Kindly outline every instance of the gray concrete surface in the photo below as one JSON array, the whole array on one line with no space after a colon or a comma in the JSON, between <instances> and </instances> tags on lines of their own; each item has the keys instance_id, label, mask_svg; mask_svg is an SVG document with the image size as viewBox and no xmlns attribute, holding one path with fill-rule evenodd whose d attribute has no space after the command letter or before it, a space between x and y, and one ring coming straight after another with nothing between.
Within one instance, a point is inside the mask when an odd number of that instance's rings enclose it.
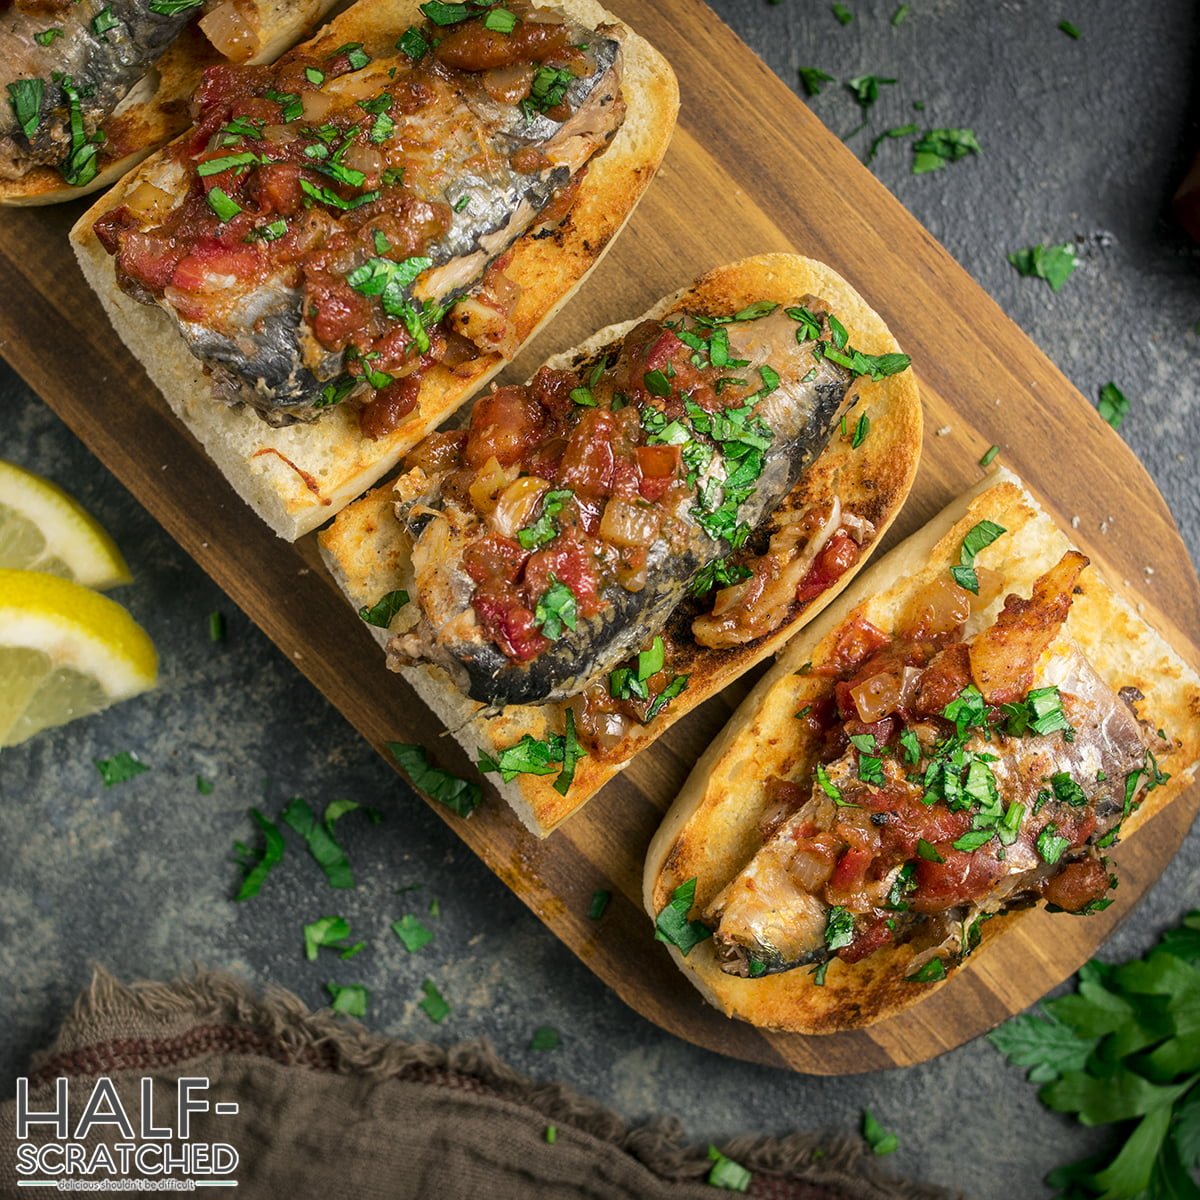
<instances>
[{"instance_id":1,"label":"gray concrete surface","mask_svg":"<svg viewBox=\"0 0 1200 1200\"><path fill-rule=\"evenodd\" d=\"M370 1027L406 1038L489 1037L520 1070L566 1080L634 1118L662 1109L680 1115L697 1139L814 1126L853 1129L866 1105L902 1137L895 1169L966 1189L977 1200L1045 1197L1042 1176L1052 1165L1087 1153L1100 1139L1040 1109L1033 1089L982 1040L916 1069L838 1080L813 1080L736 1063L672 1039L625 1008L471 856L41 404L7 373L0 394L5 434L0 453L67 483L119 539L137 577L120 595L163 651L162 687L153 695L0 755L0 1092L8 1094L29 1053L46 1040L96 959L123 977L168 975L200 960L288 986L318 1006L328 979L371 986ZM822 0L717 0L716 7L793 87L798 65L817 66L843 79L866 71L897 78L877 105L876 130L915 120L975 128L985 154L923 177L911 177L907 142L885 144L873 169L1089 396L1110 377L1125 389L1133 404L1122 432L1159 482L1195 556L1200 541L1195 404L1200 376L1200 250L1172 232L1163 202L1199 140L1195 85L1200 19L1189 0L1064 4L914 0L907 23L891 28L892 0L847 0L857 19L843 29ZM343 796L382 808L383 824L371 826L354 813L339 827L360 883L352 894L327 890L314 863L293 850L256 901L234 906L233 839L250 837L249 804L274 813L295 793L318 805ZM1157 885L1102 951L1114 959L1140 952L1200 897L1200 837L1194 832ZM1004 254L1037 241L1079 238L1083 265L1057 297L1043 282L1018 278ZM303 960L301 925L327 912L345 914L370 948L352 962ZM92 759L134 749L152 770L122 787L103 789ZM437 940L410 958L387 929L406 910L424 914ZM833 84L813 107L840 134L856 124L855 102ZM432 1026L416 1005L424 977L436 980L455 1010L444 1026ZM562 1048L543 1054L528 1049L531 1031L543 1023L562 1030ZM216 608L228 616L228 640L211 645L206 618ZM1077 43L1054 28L1066 16L1084 31ZM216 781L211 797L196 794L197 773Z\"/></svg>"}]
</instances>

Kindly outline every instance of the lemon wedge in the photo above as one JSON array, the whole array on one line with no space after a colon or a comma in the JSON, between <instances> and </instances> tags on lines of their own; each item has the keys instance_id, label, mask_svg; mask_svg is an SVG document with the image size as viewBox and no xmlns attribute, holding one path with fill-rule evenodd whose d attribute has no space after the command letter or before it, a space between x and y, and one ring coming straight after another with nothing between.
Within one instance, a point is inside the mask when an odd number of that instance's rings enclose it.
<instances>
[{"instance_id":1,"label":"lemon wedge","mask_svg":"<svg viewBox=\"0 0 1200 1200\"><path fill-rule=\"evenodd\" d=\"M0 567L41 571L102 590L131 582L130 572L118 548L106 532L74 499L52 482L12 464L0 460Z\"/></svg>"},{"instance_id":2,"label":"lemon wedge","mask_svg":"<svg viewBox=\"0 0 1200 1200\"><path fill-rule=\"evenodd\" d=\"M38 572L0 569L0 747L17 745L41 730L93 713L152 688L156 684L158 657L150 638L121 605L79 584Z\"/></svg>"}]
</instances>

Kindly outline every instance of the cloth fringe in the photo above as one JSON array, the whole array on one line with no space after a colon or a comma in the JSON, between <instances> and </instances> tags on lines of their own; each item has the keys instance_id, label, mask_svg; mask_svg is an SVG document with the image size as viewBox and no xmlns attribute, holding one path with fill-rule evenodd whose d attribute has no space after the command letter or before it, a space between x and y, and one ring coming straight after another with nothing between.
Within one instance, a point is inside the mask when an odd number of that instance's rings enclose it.
<instances>
[{"instance_id":1,"label":"cloth fringe","mask_svg":"<svg viewBox=\"0 0 1200 1200\"><path fill-rule=\"evenodd\" d=\"M245 982L226 972L195 969L169 982L122 982L96 964L88 988L81 994L53 1044L34 1058L31 1073L104 1037L103 1028L139 1017L148 1024L236 1024L266 1034L278 1045L287 1063L356 1076L381 1081L418 1072L441 1072L470 1077L498 1097L535 1110L550 1124L566 1125L622 1149L659 1176L673 1180L702 1179L712 1167L705 1146L687 1144L682 1121L663 1115L632 1125L613 1111L559 1083L531 1080L504 1063L486 1040L443 1047L429 1042L403 1043L369 1031L356 1021L325 1011L312 1012L294 993L270 984L260 997ZM833 1188L853 1186L853 1195L864 1200L949 1200L960 1195L938 1187L898 1180L886 1173L861 1140L837 1134L795 1133L784 1136L744 1135L722 1144L722 1150L748 1169Z\"/></svg>"}]
</instances>

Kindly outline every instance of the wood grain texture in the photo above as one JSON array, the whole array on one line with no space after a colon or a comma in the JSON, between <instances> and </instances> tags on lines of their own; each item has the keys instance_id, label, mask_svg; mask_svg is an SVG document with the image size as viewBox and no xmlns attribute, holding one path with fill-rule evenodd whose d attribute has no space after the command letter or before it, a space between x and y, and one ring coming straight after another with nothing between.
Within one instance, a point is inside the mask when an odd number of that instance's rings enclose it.
<instances>
[{"instance_id":1,"label":"wood grain texture","mask_svg":"<svg viewBox=\"0 0 1200 1200\"><path fill-rule=\"evenodd\" d=\"M827 261L883 315L917 366L929 434L916 487L886 544L904 537L980 476L976 461L992 442L1063 524L1078 514L1091 529L1119 507L1122 520L1085 548L1192 662L1198 652L1182 631L1200 630L1200 590L1167 509L1141 465L1089 405L934 240L728 29L696 0L654 5L614 0L611 6L667 54L683 90L680 126L662 171L626 232L577 298L509 372L521 379L545 356L575 343L599 326L634 314L718 263L769 250L792 250ZM709 1009L653 939L639 900L644 847L693 763L749 688L745 679L688 716L549 840L537 843L493 796L469 822L441 812L470 847L594 972L643 1015L679 1036L721 1053L813 1074L852 1073L922 1061L977 1035L1047 991L1079 966L1158 874L1195 815L1195 789L1115 852L1123 883L1112 908L1085 921L1037 915L917 1009L863 1031L816 1038L763 1034ZM444 766L470 775L466 759L399 679L386 671L377 647L320 566L311 538L292 548L276 538L239 502L118 341L79 276L65 238L79 206L56 210L9 211L0 221L0 351L183 546L383 754L387 740L422 740ZM614 900L600 923L584 915L595 888L611 888Z\"/></svg>"}]
</instances>

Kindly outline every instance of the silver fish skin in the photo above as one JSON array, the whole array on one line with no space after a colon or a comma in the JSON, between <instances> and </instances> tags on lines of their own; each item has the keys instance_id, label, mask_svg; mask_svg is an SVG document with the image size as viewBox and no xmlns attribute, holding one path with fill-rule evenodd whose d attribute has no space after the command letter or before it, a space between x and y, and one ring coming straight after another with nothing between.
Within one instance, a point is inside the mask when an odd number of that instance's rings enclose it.
<instances>
[{"instance_id":1,"label":"silver fish skin","mask_svg":"<svg viewBox=\"0 0 1200 1200\"><path fill-rule=\"evenodd\" d=\"M0 179L21 179L33 166L61 163L71 149L69 100L54 76L68 76L80 94L80 108L86 135L93 135L181 32L202 10L199 6L168 15L154 12L148 0L80 0L57 11L14 4L0 18L0 126ZM12 86L21 80L42 80L42 92L39 123L30 138L20 128L10 99ZM34 36L51 28L62 29L62 34L43 47ZM102 24L116 23L98 34L94 22L103 13Z\"/></svg>"},{"instance_id":2,"label":"silver fish skin","mask_svg":"<svg viewBox=\"0 0 1200 1200\"><path fill-rule=\"evenodd\" d=\"M470 522L451 506L444 509L446 520L430 520L429 504L408 520L423 621L394 645L393 662L425 660L441 665L470 697L492 707L540 703L574 696L633 654L662 630L688 593L689 585L703 567L730 552L729 543L711 537L685 505L669 533L660 534L648 548L645 585L634 593L614 581L603 588L604 609L592 619L582 619L529 663L514 662L477 626L470 606L474 585L462 562L462 551L470 541ZM774 434L753 494L740 506L738 517L754 529L771 514L826 445L837 426L851 382L850 373L825 358L813 358L813 342L797 342L795 322L779 310L766 317L727 325L731 358L750 360L738 374L751 374L769 360L782 378L778 388L757 403L755 410ZM724 468L718 453L701 479L723 480ZM687 318L684 313L665 316L664 322ZM429 497L434 508L442 503L435 497Z\"/></svg>"},{"instance_id":3,"label":"silver fish skin","mask_svg":"<svg viewBox=\"0 0 1200 1200\"><path fill-rule=\"evenodd\" d=\"M1080 784L1098 821L1090 842L1101 838L1123 820L1126 774L1142 766L1147 747L1144 730L1129 705L1108 686L1077 647L1072 646L1050 657L1036 686L1056 685L1061 691L1064 712L1077 733L1070 743L1057 734L1007 738L1001 745L975 736L965 748L997 754L999 760L991 763L1003 807L1016 801L1025 805L1025 821L1051 773L1066 771ZM714 948L723 970L734 975L748 975L751 962L759 963L763 974L777 973L832 958L825 939L829 905L798 883L790 870L794 844L801 828L831 829L840 811L815 783L811 799L775 830L738 875L716 897L703 918L714 925ZM931 914L887 912L897 925L893 935L895 942L915 941L928 953L956 960L971 950L969 931L978 919L1036 902L1041 884L1068 864L1066 857L1053 865L1045 863L1028 841L1019 839L1007 848L1003 868L990 893L982 901ZM870 790L857 776L857 754L852 750L825 768L846 801L854 803ZM1038 821L1068 819L1072 809L1054 798L1042 806ZM879 912L901 865L873 887ZM890 785L902 784L904 773L898 762L884 759Z\"/></svg>"},{"instance_id":4,"label":"silver fish skin","mask_svg":"<svg viewBox=\"0 0 1200 1200\"><path fill-rule=\"evenodd\" d=\"M560 122L541 114L526 118L518 106L491 100L478 80L460 75L446 81L442 103L397 120L400 142L417 147L404 176L404 185L421 199L450 206L450 230L423 254L433 263L403 291L416 307L441 313L478 284L490 264L536 224L549 202L617 132L624 114L620 90L622 58L618 36L589 36L595 70L573 83L565 95L571 114ZM167 296L161 303L176 319L192 354L215 370L222 398L251 406L271 426L318 420L325 410L323 389L345 372L346 354L321 348L302 314L302 292L296 281L281 273L248 289L220 290L206 319L194 322L180 317ZM521 173L512 168L510 156L524 145L540 150L546 165L537 172ZM367 72L376 71L381 92L392 81L386 72L396 63L380 59L353 77L358 88ZM326 86L336 95L339 79Z\"/></svg>"}]
</instances>

